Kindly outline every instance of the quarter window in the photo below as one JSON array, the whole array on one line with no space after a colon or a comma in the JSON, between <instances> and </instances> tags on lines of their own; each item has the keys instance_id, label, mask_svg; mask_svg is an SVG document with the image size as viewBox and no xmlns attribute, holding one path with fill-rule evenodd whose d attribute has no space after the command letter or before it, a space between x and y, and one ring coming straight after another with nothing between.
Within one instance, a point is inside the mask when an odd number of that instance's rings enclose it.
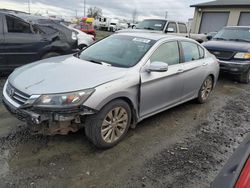
<instances>
[{"instance_id":1,"label":"quarter window","mask_svg":"<svg viewBox=\"0 0 250 188\"><path fill-rule=\"evenodd\" d=\"M199 51L200 55L201 60L203 57L204 59L205 54L204 49L202 47L198 46Z\"/></svg>"},{"instance_id":2,"label":"quarter window","mask_svg":"<svg viewBox=\"0 0 250 188\"><path fill-rule=\"evenodd\" d=\"M200 53L198 47L198 45L194 43L190 42L181 42L183 50L184 60L186 62L188 62L200 59Z\"/></svg>"},{"instance_id":3,"label":"quarter window","mask_svg":"<svg viewBox=\"0 0 250 188\"><path fill-rule=\"evenodd\" d=\"M180 60L179 55L179 50L178 43L176 42L169 42L160 46L153 54L150 59L150 62L153 62L158 61L168 63L168 65L171 65L178 64Z\"/></svg>"},{"instance_id":4,"label":"quarter window","mask_svg":"<svg viewBox=\"0 0 250 188\"><path fill-rule=\"evenodd\" d=\"M32 33L30 27L31 26L27 23L19 19L15 18L11 16L6 16L7 28L9 33Z\"/></svg>"}]
</instances>

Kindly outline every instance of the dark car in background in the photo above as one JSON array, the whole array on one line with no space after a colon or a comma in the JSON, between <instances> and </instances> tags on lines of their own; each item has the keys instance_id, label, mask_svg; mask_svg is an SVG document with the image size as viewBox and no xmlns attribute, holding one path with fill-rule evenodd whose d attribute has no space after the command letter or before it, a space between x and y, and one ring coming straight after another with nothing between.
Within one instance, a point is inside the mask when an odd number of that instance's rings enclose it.
<instances>
[{"instance_id":1,"label":"dark car in background","mask_svg":"<svg viewBox=\"0 0 250 188\"><path fill-rule=\"evenodd\" d=\"M219 59L221 72L225 72L230 74L237 78L240 82L245 83L249 83L250 79L250 26L237 26L235 27L226 27L217 33L210 41L203 43L203 46L206 48Z\"/></svg>"},{"instance_id":2,"label":"dark car in background","mask_svg":"<svg viewBox=\"0 0 250 188\"><path fill-rule=\"evenodd\" d=\"M32 24L36 25L41 28L47 33L51 32L51 30L55 30L59 33L59 37L61 41L68 43L69 47L73 49L77 49L77 34L69 28L63 24L61 20L52 19L45 17L41 16L37 16L26 14L20 14L19 16L28 22L32 23Z\"/></svg>"},{"instance_id":3,"label":"dark car in background","mask_svg":"<svg viewBox=\"0 0 250 188\"><path fill-rule=\"evenodd\" d=\"M58 32L55 29L53 32L47 33L41 27L29 23L19 17L4 12L0 12L0 69L1 73L9 72L20 66L37 60L59 55L68 54L73 53L72 47L67 43L60 40Z\"/></svg>"}]
</instances>

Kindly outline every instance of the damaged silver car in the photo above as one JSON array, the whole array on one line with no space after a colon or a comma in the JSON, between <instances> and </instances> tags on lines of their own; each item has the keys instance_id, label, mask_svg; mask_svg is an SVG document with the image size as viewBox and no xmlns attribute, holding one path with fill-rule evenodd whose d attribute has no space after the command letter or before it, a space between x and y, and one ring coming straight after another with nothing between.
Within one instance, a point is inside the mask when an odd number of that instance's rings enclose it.
<instances>
[{"instance_id":1,"label":"damaged silver car","mask_svg":"<svg viewBox=\"0 0 250 188\"><path fill-rule=\"evenodd\" d=\"M206 49L196 42L190 39L179 37L148 33L119 33L102 40L74 55L69 55L51 58L23 66L15 70L9 77L4 87L3 94L3 102L8 110L22 120L26 121L33 130L41 134L66 134L84 128L86 135L93 144L100 148L108 148L112 147L122 140L130 127L134 128L137 123L148 117L185 102L194 99L201 103L206 102L217 81L219 70L219 65L215 57L209 53Z\"/></svg>"}]
</instances>

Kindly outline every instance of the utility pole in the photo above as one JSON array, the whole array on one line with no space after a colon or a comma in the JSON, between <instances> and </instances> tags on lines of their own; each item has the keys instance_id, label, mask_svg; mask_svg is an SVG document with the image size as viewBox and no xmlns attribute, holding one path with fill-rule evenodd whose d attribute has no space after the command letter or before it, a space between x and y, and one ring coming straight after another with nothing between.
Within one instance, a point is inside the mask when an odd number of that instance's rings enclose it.
<instances>
[{"instance_id":1,"label":"utility pole","mask_svg":"<svg viewBox=\"0 0 250 188\"><path fill-rule=\"evenodd\" d=\"M165 19L167 19L168 15L168 11L166 11L165 14Z\"/></svg>"},{"instance_id":2,"label":"utility pole","mask_svg":"<svg viewBox=\"0 0 250 188\"><path fill-rule=\"evenodd\" d=\"M75 10L76 14L76 19L78 15L78 12L79 11Z\"/></svg>"},{"instance_id":3,"label":"utility pole","mask_svg":"<svg viewBox=\"0 0 250 188\"><path fill-rule=\"evenodd\" d=\"M28 0L28 7L29 15L31 13L30 10L30 0Z\"/></svg>"},{"instance_id":4,"label":"utility pole","mask_svg":"<svg viewBox=\"0 0 250 188\"><path fill-rule=\"evenodd\" d=\"M84 0L84 17L86 17L86 0Z\"/></svg>"}]
</instances>

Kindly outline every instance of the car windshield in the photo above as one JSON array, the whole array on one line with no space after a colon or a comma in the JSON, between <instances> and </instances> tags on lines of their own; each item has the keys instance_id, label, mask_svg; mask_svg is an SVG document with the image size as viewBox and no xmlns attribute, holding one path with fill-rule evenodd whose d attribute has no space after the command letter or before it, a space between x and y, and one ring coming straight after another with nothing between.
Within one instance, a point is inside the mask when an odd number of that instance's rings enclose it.
<instances>
[{"instance_id":1,"label":"car windshield","mask_svg":"<svg viewBox=\"0 0 250 188\"><path fill-rule=\"evenodd\" d=\"M137 25L136 29L146 29L151 30L162 31L164 28L166 24L166 21L164 20L145 20L141 22Z\"/></svg>"},{"instance_id":2,"label":"car windshield","mask_svg":"<svg viewBox=\"0 0 250 188\"><path fill-rule=\"evenodd\" d=\"M112 65L110 66L125 67L131 67L137 64L140 60L145 54L154 44L156 41L144 38L136 37L121 35L113 35L113 36L106 38L84 50L79 56L80 59L89 61L101 64L106 63Z\"/></svg>"},{"instance_id":3,"label":"car windshield","mask_svg":"<svg viewBox=\"0 0 250 188\"><path fill-rule=\"evenodd\" d=\"M250 28L226 28L222 30L218 32L219 33L215 35L213 39L216 40L224 40L241 41L250 42Z\"/></svg>"}]
</instances>

